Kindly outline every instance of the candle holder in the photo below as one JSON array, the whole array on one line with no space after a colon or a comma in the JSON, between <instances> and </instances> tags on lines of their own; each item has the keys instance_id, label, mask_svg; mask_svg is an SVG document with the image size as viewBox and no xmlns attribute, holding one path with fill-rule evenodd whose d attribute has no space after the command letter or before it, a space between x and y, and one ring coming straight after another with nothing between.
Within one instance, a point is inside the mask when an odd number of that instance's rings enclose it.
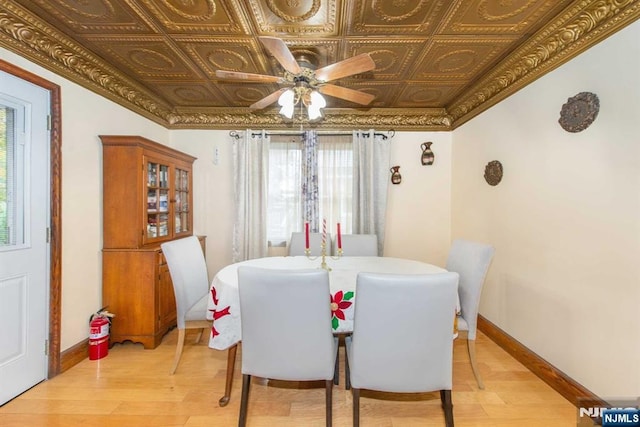
<instances>
[{"instance_id":1,"label":"candle holder","mask_svg":"<svg viewBox=\"0 0 640 427\"><path fill-rule=\"evenodd\" d=\"M326 250L326 243L321 243L321 252L320 256L311 256L311 252L309 248L305 248L305 254L308 259L313 261L320 257L321 261L320 268L324 269L331 272L331 268L327 265L326 260L328 258L336 260L340 259L342 257L343 251L340 247L337 251L339 253L335 256L327 255Z\"/></svg>"}]
</instances>

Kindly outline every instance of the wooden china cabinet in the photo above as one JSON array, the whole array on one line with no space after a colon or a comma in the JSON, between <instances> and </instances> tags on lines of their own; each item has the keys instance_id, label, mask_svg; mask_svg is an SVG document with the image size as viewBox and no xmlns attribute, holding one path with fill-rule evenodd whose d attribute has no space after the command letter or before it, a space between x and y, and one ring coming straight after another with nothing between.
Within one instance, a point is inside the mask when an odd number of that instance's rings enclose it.
<instances>
[{"instance_id":1,"label":"wooden china cabinet","mask_svg":"<svg viewBox=\"0 0 640 427\"><path fill-rule=\"evenodd\" d=\"M111 328L111 343L128 340L141 343L147 348L155 348L168 330L176 325L176 308L172 282L168 268L160 247L163 242L192 235L192 165L196 158L139 136L119 136L100 136L103 147L103 240L102 267L103 305L115 314ZM204 251L205 237L199 237Z\"/></svg>"}]
</instances>

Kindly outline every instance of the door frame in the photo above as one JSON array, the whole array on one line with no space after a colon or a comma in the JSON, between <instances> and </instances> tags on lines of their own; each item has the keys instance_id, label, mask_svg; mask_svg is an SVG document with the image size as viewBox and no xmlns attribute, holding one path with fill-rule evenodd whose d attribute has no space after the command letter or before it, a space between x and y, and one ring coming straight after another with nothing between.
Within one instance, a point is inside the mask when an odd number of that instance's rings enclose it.
<instances>
[{"instance_id":1,"label":"door frame","mask_svg":"<svg viewBox=\"0 0 640 427\"><path fill-rule=\"evenodd\" d=\"M51 221L49 225L50 231L49 243L50 250L49 314L48 319L49 325L48 348L48 369L47 378L52 378L60 373L61 367L61 356L60 352L61 338L61 297L62 285L61 281L62 247L61 186L62 159L61 150L61 90L59 86L41 77L0 59L0 70L48 90L50 94L50 213Z\"/></svg>"}]
</instances>

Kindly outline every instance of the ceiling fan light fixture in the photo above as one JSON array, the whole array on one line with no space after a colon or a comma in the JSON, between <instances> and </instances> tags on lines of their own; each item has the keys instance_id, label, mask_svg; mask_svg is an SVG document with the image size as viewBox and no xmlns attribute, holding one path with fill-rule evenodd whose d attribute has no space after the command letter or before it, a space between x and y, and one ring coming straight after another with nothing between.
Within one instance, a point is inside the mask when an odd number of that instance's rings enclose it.
<instances>
[{"instance_id":1,"label":"ceiling fan light fixture","mask_svg":"<svg viewBox=\"0 0 640 427\"><path fill-rule=\"evenodd\" d=\"M313 90L310 94L309 101L309 105L307 105L308 114L309 120L313 120L318 119L322 117L322 108L326 107L326 101L322 95L318 91Z\"/></svg>"},{"instance_id":2,"label":"ceiling fan light fixture","mask_svg":"<svg viewBox=\"0 0 640 427\"><path fill-rule=\"evenodd\" d=\"M293 90L289 89L281 94L278 100L279 105L282 107L279 112L282 115L288 118L288 119L292 119L294 111L295 104L294 99L295 101L295 94Z\"/></svg>"},{"instance_id":3,"label":"ceiling fan light fixture","mask_svg":"<svg viewBox=\"0 0 640 427\"><path fill-rule=\"evenodd\" d=\"M296 105L300 104L301 111L303 106L307 108L308 119L312 121L323 117L322 108L326 107L326 101L322 95L317 91L305 86L301 85L285 91L279 96L278 103L281 107L279 113L288 119L292 119L293 117Z\"/></svg>"}]
</instances>

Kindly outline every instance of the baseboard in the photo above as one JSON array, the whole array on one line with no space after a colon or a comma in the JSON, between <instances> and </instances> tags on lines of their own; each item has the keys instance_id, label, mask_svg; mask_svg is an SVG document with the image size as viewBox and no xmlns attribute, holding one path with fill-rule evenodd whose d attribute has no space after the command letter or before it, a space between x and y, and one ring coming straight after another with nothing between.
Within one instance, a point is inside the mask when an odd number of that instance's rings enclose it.
<instances>
[{"instance_id":1,"label":"baseboard","mask_svg":"<svg viewBox=\"0 0 640 427\"><path fill-rule=\"evenodd\" d=\"M89 357L89 338L82 341L62 352L60 358L61 362L61 366L60 373L62 373Z\"/></svg>"},{"instance_id":2,"label":"baseboard","mask_svg":"<svg viewBox=\"0 0 640 427\"><path fill-rule=\"evenodd\" d=\"M602 399L562 372L509 335L485 318L479 315L478 318L478 329L542 380L577 407L584 406L588 401L591 406L606 406L607 402Z\"/></svg>"}]
</instances>

